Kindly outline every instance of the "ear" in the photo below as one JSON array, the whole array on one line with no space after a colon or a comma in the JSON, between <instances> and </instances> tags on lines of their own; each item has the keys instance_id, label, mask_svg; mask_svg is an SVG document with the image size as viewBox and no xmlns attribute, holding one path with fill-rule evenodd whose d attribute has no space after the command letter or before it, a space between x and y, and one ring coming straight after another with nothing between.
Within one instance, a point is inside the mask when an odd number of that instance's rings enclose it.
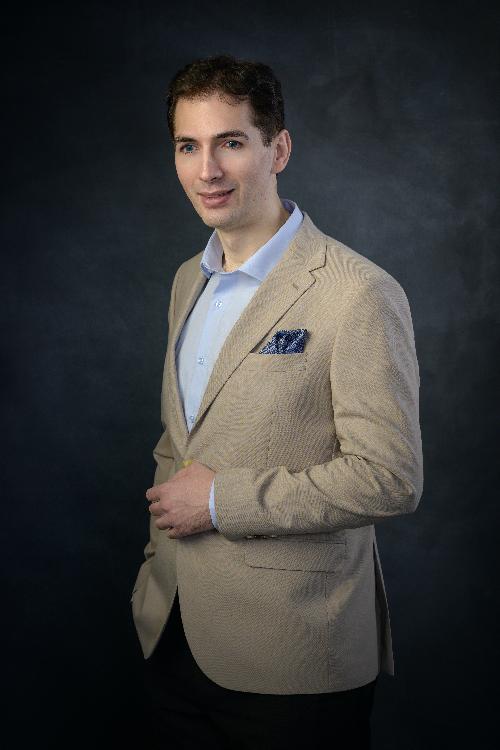
<instances>
[{"instance_id":1,"label":"ear","mask_svg":"<svg viewBox=\"0 0 500 750\"><path fill-rule=\"evenodd\" d=\"M284 170L290 157L292 147L291 138L288 130L283 129L274 137L272 145L274 155L271 173L278 174Z\"/></svg>"}]
</instances>

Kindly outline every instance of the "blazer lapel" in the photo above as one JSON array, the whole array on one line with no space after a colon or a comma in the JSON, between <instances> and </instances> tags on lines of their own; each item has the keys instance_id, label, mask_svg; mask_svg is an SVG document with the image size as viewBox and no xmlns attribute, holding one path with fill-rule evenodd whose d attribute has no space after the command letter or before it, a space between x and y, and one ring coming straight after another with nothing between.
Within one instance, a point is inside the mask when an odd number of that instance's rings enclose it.
<instances>
[{"instance_id":1,"label":"blazer lapel","mask_svg":"<svg viewBox=\"0 0 500 750\"><path fill-rule=\"evenodd\" d=\"M289 247L281 259L264 280L229 333L216 360L191 431L188 434L178 392L177 377L175 378L177 394L176 399L176 408L181 415L187 439L192 436L204 415L225 383L244 358L259 342L294 303L316 281L311 271L324 265L326 245L325 236L314 225L308 215L304 211L304 219ZM198 282L195 286L186 307L189 312L200 287ZM187 316L185 312L179 325L176 329L178 336L182 324Z\"/></svg>"},{"instance_id":2,"label":"blazer lapel","mask_svg":"<svg viewBox=\"0 0 500 750\"><path fill-rule=\"evenodd\" d=\"M178 376L176 364L176 345L184 324L195 303L208 280L199 267L198 268L194 281L186 298L179 300L179 313L173 323L173 328L171 336L169 336L169 346L166 358L166 369L167 383L171 384L171 389L169 394L174 404L172 404L175 415L181 434L182 444L186 444L189 434L187 427L179 389Z\"/></svg>"}]
</instances>

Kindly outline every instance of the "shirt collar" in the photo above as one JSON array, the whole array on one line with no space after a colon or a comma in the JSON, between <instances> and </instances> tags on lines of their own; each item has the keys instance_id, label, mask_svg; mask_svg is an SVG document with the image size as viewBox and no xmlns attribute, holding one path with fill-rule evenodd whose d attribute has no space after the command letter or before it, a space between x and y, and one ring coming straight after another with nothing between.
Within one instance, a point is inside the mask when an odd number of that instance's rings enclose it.
<instances>
[{"instance_id":1,"label":"shirt collar","mask_svg":"<svg viewBox=\"0 0 500 750\"><path fill-rule=\"evenodd\" d=\"M297 204L288 199L281 199L282 205L291 215L275 234L236 270L229 272L222 271L222 259L223 249L216 230L211 235L203 253L200 263L202 272L209 278L214 272L226 275L241 273L245 273L261 282L277 263L285 251L302 222L303 215Z\"/></svg>"}]
</instances>

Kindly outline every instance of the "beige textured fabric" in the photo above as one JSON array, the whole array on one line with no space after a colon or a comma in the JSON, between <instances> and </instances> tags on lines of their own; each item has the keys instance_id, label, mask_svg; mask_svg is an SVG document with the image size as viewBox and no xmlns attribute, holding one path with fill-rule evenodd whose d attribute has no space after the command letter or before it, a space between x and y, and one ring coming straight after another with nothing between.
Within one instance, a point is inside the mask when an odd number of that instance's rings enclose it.
<instances>
[{"instance_id":1,"label":"beige textured fabric","mask_svg":"<svg viewBox=\"0 0 500 750\"><path fill-rule=\"evenodd\" d=\"M173 282L169 312L169 333L162 393L162 421L165 430L154 451L157 466L155 484L169 479L185 458L193 458L215 470L215 506L220 529L172 541L151 523L151 536L132 596L133 615L145 658L151 655L166 623L177 587L187 641L200 668L211 680L228 689L269 694L317 693L352 689L373 680L380 670L394 674L389 613L373 523L415 510L422 494L423 476L418 400L419 378L411 316L406 296L394 278L367 258L322 233L304 213L304 221L285 254L262 283L226 339L214 367L191 433L187 430L178 389L174 355L175 343L204 283L199 254L180 265ZM309 335L302 354L262 354L257 353L278 329L307 328Z\"/></svg>"}]
</instances>

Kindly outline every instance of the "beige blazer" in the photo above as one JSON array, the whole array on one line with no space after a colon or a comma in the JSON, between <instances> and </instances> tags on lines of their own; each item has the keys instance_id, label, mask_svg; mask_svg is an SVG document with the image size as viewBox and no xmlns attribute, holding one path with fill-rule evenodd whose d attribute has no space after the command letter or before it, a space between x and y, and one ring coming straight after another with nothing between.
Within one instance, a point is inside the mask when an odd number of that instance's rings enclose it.
<instances>
[{"instance_id":1,"label":"beige blazer","mask_svg":"<svg viewBox=\"0 0 500 750\"><path fill-rule=\"evenodd\" d=\"M216 361L191 432L187 430L178 388L175 360L175 341L206 280L200 269L201 252L181 265L174 278L169 309L169 333L161 401L164 432L154 451L157 467L154 483L166 482L180 467L183 459L193 458L215 470L215 507L220 528L173 541L151 523L150 538L132 595L133 616L145 658L150 657L165 627L177 588L187 642L199 667L212 681L228 689L269 694L321 693L356 688L374 679L380 670L394 674L389 612L373 524L390 517L415 511L422 493L423 476L419 410L419 377L410 309L404 291L395 279L368 259L321 232L305 212L302 226L278 263L266 277L228 335ZM306 328L309 335L302 354L258 354L278 329Z\"/></svg>"}]
</instances>

